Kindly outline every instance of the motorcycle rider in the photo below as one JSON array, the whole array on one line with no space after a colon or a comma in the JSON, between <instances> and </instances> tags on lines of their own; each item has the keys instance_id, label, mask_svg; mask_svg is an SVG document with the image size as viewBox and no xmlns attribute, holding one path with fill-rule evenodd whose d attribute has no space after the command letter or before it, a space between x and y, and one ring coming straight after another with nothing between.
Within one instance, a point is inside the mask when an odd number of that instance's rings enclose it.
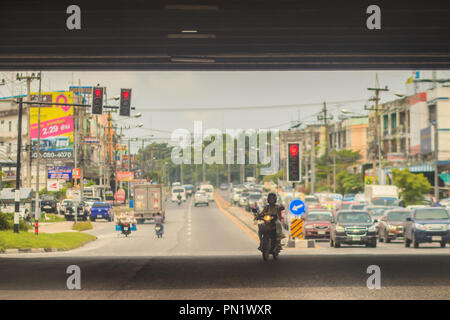
<instances>
[{"instance_id":1,"label":"motorcycle rider","mask_svg":"<svg viewBox=\"0 0 450 320\"><path fill-rule=\"evenodd\" d=\"M177 198L178 204L181 204L182 198L181 194L178 194Z\"/></svg>"},{"instance_id":2,"label":"motorcycle rider","mask_svg":"<svg viewBox=\"0 0 450 320\"><path fill-rule=\"evenodd\" d=\"M270 215L274 217L273 221L275 225L277 236L277 238L283 238L282 230L281 221L280 223L281 217L281 211L285 209L284 206L276 205L277 197L275 193L269 193L267 200L268 203L260 213L255 215L257 219L263 219L265 215ZM260 242L260 247L259 245L258 250L262 250L262 226L260 223L258 226L258 234Z\"/></svg>"},{"instance_id":3,"label":"motorcycle rider","mask_svg":"<svg viewBox=\"0 0 450 320\"><path fill-rule=\"evenodd\" d=\"M158 212L155 217L154 219L155 223L155 228L159 225L161 229L160 228L159 234L160 233L162 237L163 232L164 234L163 216L162 218L161 213ZM156 230L155 230L157 234L159 233Z\"/></svg>"}]
</instances>

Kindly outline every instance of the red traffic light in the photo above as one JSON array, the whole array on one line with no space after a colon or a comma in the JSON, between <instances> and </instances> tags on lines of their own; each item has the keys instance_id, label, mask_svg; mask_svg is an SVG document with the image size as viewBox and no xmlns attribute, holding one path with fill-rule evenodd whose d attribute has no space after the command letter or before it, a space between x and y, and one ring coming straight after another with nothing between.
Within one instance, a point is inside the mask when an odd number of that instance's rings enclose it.
<instances>
[{"instance_id":1,"label":"red traffic light","mask_svg":"<svg viewBox=\"0 0 450 320\"><path fill-rule=\"evenodd\" d=\"M299 148L298 144L291 144L289 148L289 152L290 156L297 156L299 152Z\"/></svg>"},{"instance_id":2,"label":"red traffic light","mask_svg":"<svg viewBox=\"0 0 450 320\"><path fill-rule=\"evenodd\" d=\"M100 89L96 89L94 93L96 97L100 97L102 94L102 90Z\"/></svg>"},{"instance_id":3,"label":"red traffic light","mask_svg":"<svg viewBox=\"0 0 450 320\"><path fill-rule=\"evenodd\" d=\"M131 96L130 95L129 91L125 91L125 89L122 93L122 97L125 99L127 99Z\"/></svg>"}]
</instances>

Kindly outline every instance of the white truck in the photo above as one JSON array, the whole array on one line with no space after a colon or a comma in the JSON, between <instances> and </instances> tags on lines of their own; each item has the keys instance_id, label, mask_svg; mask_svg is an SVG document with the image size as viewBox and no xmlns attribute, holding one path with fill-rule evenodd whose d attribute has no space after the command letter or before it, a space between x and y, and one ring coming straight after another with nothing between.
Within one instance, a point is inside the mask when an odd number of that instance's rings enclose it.
<instances>
[{"instance_id":1,"label":"white truck","mask_svg":"<svg viewBox=\"0 0 450 320\"><path fill-rule=\"evenodd\" d=\"M399 199L398 187L391 185L365 185L365 200L369 205L392 206L397 206Z\"/></svg>"},{"instance_id":2,"label":"white truck","mask_svg":"<svg viewBox=\"0 0 450 320\"><path fill-rule=\"evenodd\" d=\"M165 209L166 191L164 185L160 184L141 184L134 186L134 217L138 224L143 223L147 220L154 220L155 216L159 213L162 217L164 222L165 216Z\"/></svg>"}]
</instances>

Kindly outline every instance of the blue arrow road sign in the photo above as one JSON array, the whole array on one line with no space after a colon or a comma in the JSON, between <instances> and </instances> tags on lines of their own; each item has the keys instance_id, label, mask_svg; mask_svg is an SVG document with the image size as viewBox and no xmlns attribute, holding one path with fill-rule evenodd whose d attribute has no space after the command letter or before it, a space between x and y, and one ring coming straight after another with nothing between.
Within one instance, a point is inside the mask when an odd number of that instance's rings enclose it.
<instances>
[{"instance_id":1,"label":"blue arrow road sign","mask_svg":"<svg viewBox=\"0 0 450 320\"><path fill-rule=\"evenodd\" d=\"M290 212L294 215L300 216L304 214L306 210L305 203L300 199L295 199L291 201L289 207Z\"/></svg>"}]
</instances>

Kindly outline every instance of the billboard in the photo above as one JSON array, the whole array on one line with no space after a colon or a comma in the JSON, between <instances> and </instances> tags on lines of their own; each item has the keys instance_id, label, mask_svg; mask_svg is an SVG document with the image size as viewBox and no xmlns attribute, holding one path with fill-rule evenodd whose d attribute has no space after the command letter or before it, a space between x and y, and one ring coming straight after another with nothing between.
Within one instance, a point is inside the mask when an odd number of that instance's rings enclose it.
<instances>
[{"instance_id":1,"label":"billboard","mask_svg":"<svg viewBox=\"0 0 450 320\"><path fill-rule=\"evenodd\" d=\"M116 180L119 181L130 181L134 180L134 172L116 172Z\"/></svg>"},{"instance_id":2,"label":"billboard","mask_svg":"<svg viewBox=\"0 0 450 320\"><path fill-rule=\"evenodd\" d=\"M72 167L52 166L54 167L48 167L48 179L63 179L67 180L72 179Z\"/></svg>"},{"instance_id":3,"label":"billboard","mask_svg":"<svg viewBox=\"0 0 450 320\"><path fill-rule=\"evenodd\" d=\"M67 105L41 105L40 112L40 157L44 159L71 159L73 156L73 133L74 129L73 112L73 106ZM38 120L38 109L37 105L31 105L30 112L30 134L32 145L32 153L33 159L37 157ZM73 93L69 91L67 92L46 92L40 93L44 101L48 102L73 104ZM32 101L38 101L38 95L34 92L31 96Z\"/></svg>"}]
</instances>

